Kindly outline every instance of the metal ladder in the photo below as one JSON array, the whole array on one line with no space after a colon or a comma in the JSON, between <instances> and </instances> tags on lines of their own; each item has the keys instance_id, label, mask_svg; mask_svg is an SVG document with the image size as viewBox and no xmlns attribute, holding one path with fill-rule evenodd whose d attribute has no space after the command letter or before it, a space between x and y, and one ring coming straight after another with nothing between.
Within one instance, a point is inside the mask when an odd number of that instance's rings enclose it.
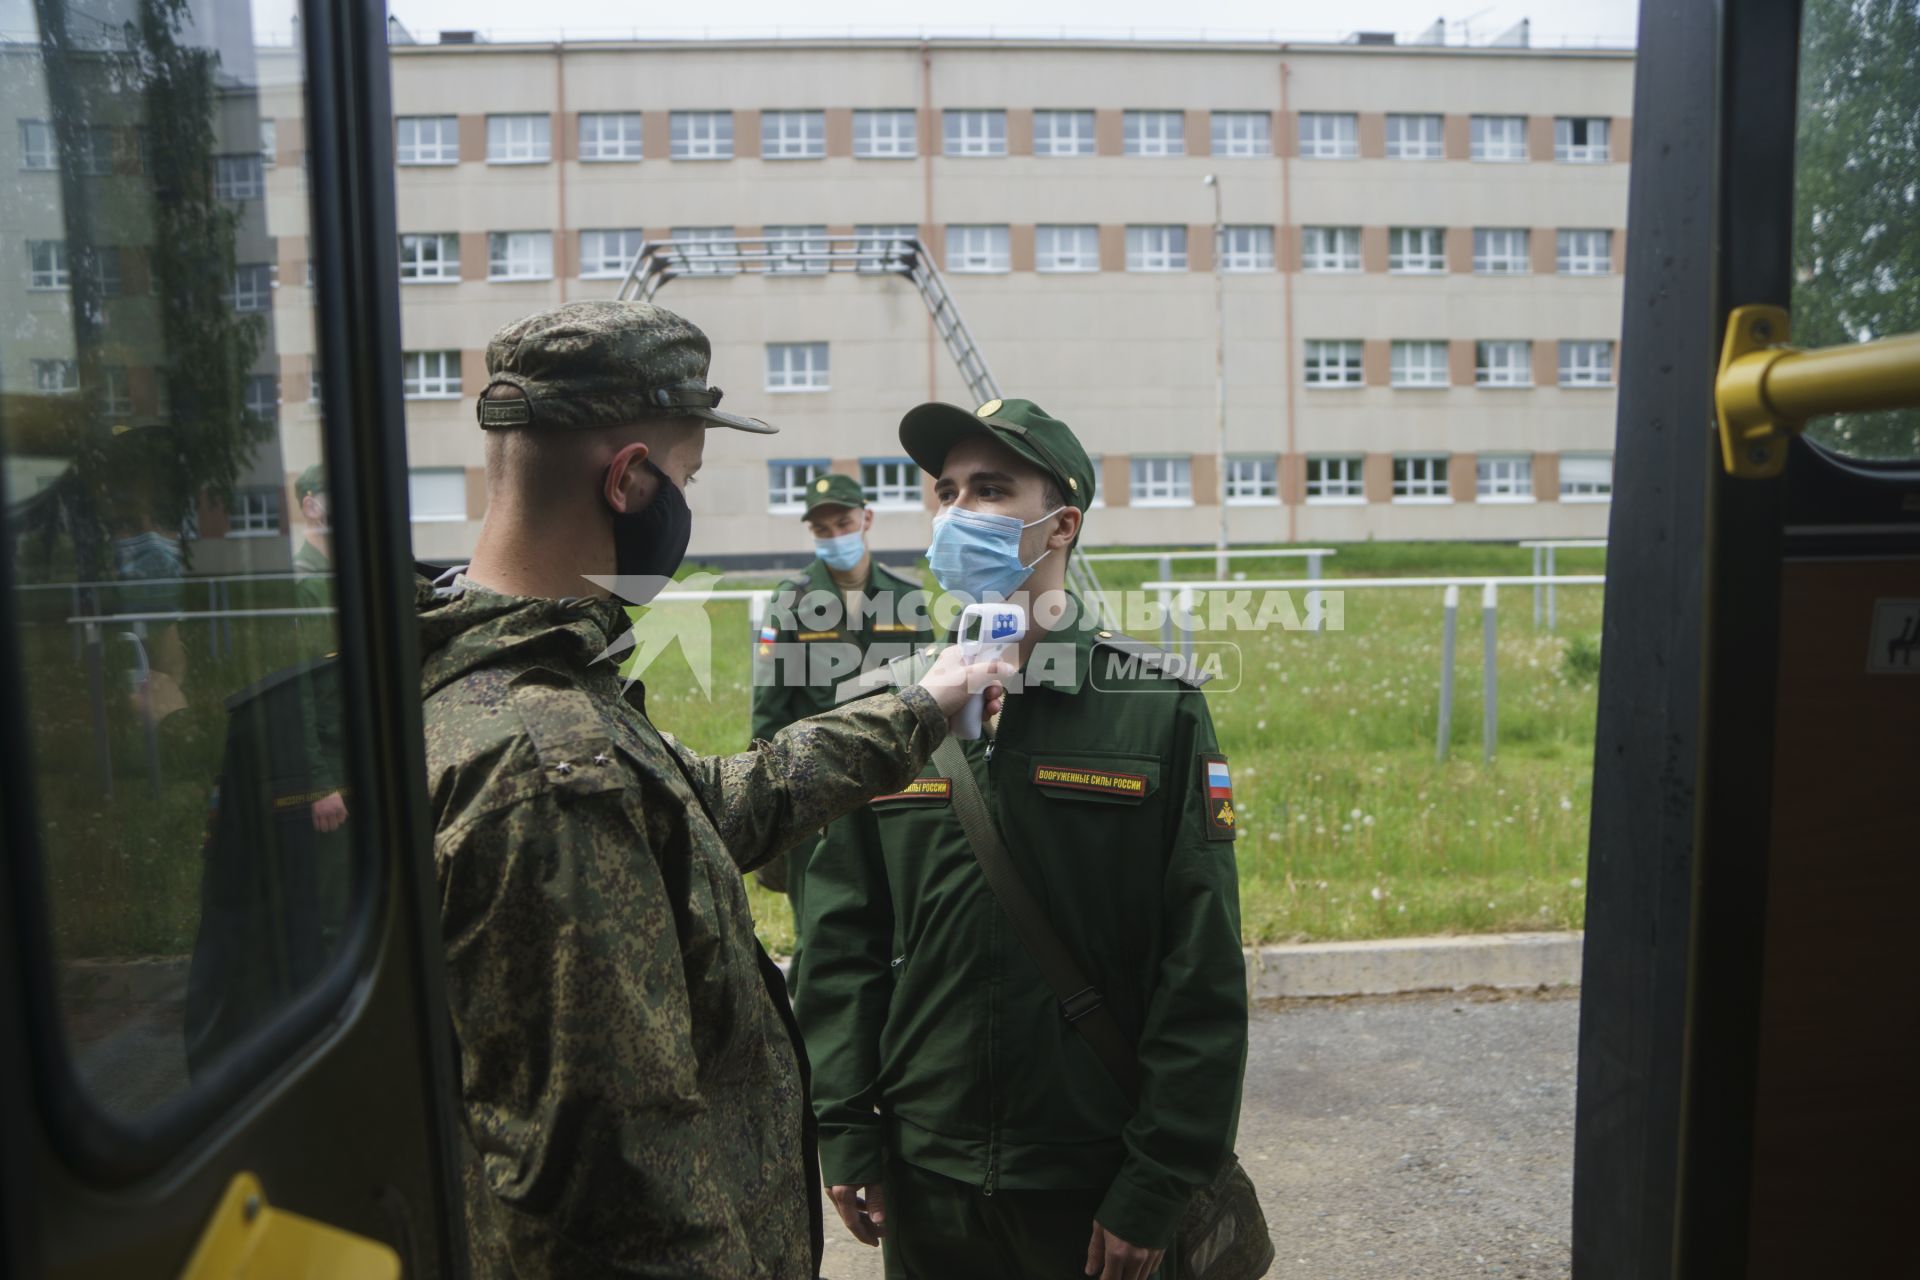
<instances>
[{"instance_id":1,"label":"metal ladder","mask_svg":"<svg viewBox=\"0 0 1920 1280\"><path fill-rule=\"evenodd\" d=\"M1001 398L1002 392L931 255L918 237L818 235L811 236L686 238L642 241L616 296L621 300L650 302L667 283L680 278L724 277L742 274L775 275L865 274L902 276L913 284L927 307L936 332L957 367L976 405ZM1092 606L1102 627L1120 629L1096 572L1082 557L1072 556L1067 565L1067 583Z\"/></svg>"}]
</instances>

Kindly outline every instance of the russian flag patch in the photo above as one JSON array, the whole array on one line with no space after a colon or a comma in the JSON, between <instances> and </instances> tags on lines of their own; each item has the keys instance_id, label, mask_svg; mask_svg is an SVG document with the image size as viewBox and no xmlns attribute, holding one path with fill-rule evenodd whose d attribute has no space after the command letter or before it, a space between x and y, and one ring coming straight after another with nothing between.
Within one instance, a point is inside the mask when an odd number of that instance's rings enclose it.
<instances>
[{"instance_id":1,"label":"russian flag patch","mask_svg":"<svg viewBox=\"0 0 1920 1280\"><path fill-rule=\"evenodd\" d=\"M1217 753L1204 753L1199 756L1201 776L1200 780L1208 839L1231 841L1237 836L1237 819L1232 797L1231 776L1226 755Z\"/></svg>"}]
</instances>

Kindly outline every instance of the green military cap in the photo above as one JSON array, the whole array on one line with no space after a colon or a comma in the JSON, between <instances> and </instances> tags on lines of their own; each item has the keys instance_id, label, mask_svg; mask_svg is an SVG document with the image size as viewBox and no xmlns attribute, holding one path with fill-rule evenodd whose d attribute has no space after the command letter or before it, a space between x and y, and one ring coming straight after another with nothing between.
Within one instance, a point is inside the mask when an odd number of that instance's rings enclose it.
<instances>
[{"instance_id":1,"label":"green military cap","mask_svg":"<svg viewBox=\"0 0 1920 1280\"><path fill-rule=\"evenodd\" d=\"M859 508L866 505L865 495L859 482L850 476L838 473L829 473L819 477L808 485L805 503L805 513L810 515L817 507L831 505Z\"/></svg>"},{"instance_id":2,"label":"green military cap","mask_svg":"<svg viewBox=\"0 0 1920 1280\"><path fill-rule=\"evenodd\" d=\"M706 383L711 355L709 340L699 328L671 311L644 302L582 301L537 313L503 327L491 338L485 355L489 379L476 406L482 428L570 429L625 425L655 417L692 417L713 424L756 433L773 433L778 429L758 420L718 411L722 390ZM488 393L503 385L518 388L520 395L489 399Z\"/></svg>"},{"instance_id":3,"label":"green military cap","mask_svg":"<svg viewBox=\"0 0 1920 1280\"><path fill-rule=\"evenodd\" d=\"M940 402L923 404L909 411L901 422L899 434L902 445L917 464L930 474L938 475L953 444L968 436L986 436L996 440L1052 475L1061 486L1067 504L1085 512L1095 496L1095 474L1091 460L1067 424L1051 416L1030 400L993 398L972 411Z\"/></svg>"},{"instance_id":4,"label":"green military cap","mask_svg":"<svg viewBox=\"0 0 1920 1280\"><path fill-rule=\"evenodd\" d=\"M302 499L313 494L326 492L325 470L323 464L315 463L304 470L296 480L294 486L295 499Z\"/></svg>"}]
</instances>

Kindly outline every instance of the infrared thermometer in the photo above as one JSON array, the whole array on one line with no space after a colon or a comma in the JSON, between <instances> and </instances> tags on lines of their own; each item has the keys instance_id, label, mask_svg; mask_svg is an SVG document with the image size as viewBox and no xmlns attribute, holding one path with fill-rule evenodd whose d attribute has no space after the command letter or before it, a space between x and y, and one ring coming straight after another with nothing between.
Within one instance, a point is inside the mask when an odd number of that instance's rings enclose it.
<instances>
[{"instance_id":1,"label":"infrared thermometer","mask_svg":"<svg viewBox=\"0 0 1920 1280\"><path fill-rule=\"evenodd\" d=\"M1027 628L1027 615L1024 607L1015 603L975 604L966 605L961 614L956 632L957 644L968 667L999 660L1007 660L1015 651ZM964 740L978 740L982 735L982 721L985 696L983 691L972 694L955 717L953 735Z\"/></svg>"}]
</instances>

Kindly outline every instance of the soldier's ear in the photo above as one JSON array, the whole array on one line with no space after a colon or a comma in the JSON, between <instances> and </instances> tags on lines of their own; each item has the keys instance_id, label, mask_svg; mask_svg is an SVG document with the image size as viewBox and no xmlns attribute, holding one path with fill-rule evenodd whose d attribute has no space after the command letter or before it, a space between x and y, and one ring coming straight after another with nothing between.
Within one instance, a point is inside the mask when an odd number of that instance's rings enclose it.
<instances>
[{"instance_id":1,"label":"soldier's ear","mask_svg":"<svg viewBox=\"0 0 1920 1280\"><path fill-rule=\"evenodd\" d=\"M1077 537L1085 514L1077 508L1070 506L1065 506L1057 513L1055 526L1048 538L1049 547L1070 548Z\"/></svg>"},{"instance_id":2,"label":"soldier's ear","mask_svg":"<svg viewBox=\"0 0 1920 1280\"><path fill-rule=\"evenodd\" d=\"M602 477L603 497L608 506L618 514L635 513L645 509L654 496L658 481L652 470L644 465L650 451L649 444L636 440L615 453Z\"/></svg>"},{"instance_id":3,"label":"soldier's ear","mask_svg":"<svg viewBox=\"0 0 1920 1280\"><path fill-rule=\"evenodd\" d=\"M874 512L872 508L864 508L864 518L861 527L863 533L870 531L874 522Z\"/></svg>"}]
</instances>

